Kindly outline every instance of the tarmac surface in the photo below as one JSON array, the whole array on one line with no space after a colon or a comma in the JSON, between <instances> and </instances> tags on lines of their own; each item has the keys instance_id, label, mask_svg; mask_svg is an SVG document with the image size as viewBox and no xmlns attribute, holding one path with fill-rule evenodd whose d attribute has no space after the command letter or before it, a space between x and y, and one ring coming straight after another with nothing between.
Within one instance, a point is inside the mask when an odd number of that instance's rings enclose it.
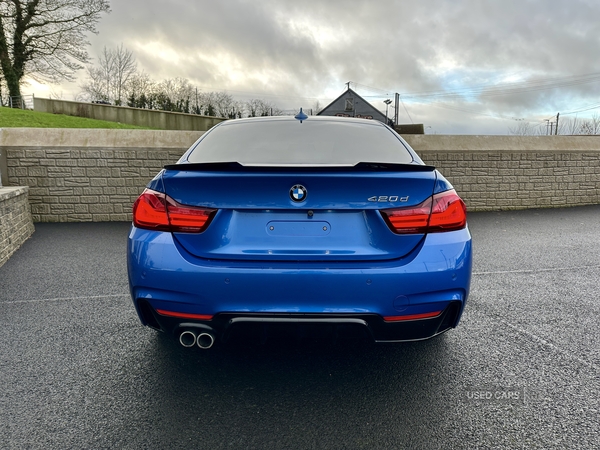
<instances>
[{"instance_id":1,"label":"tarmac surface","mask_svg":"<svg viewBox=\"0 0 600 450\"><path fill-rule=\"evenodd\" d=\"M598 448L600 441L600 205L563 209L478 213L469 214L475 257L472 291L459 327L433 340L406 344L378 345L360 341L326 343L306 339L234 343L207 351L186 348L140 325L128 295L125 252L129 223L36 224L36 232L0 270L0 449L140 448L259 449L308 448L355 449Z\"/></svg>"}]
</instances>

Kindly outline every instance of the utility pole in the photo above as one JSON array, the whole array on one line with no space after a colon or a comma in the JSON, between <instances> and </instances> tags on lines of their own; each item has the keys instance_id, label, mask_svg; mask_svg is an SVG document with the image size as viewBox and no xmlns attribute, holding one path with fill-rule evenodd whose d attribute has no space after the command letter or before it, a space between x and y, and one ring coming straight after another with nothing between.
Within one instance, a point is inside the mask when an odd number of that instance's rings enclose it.
<instances>
[{"instance_id":1,"label":"utility pole","mask_svg":"<svg viewBox=\"0 0 600 450\"><path fill-rule=\"evenodd\" d=\"M386 105L386 116L385 114L386 123L384 124L388 125L388 112L389 104L393 102L389 99L387 99L383 101Z\"/></svg>"},{"instance_id":2,"label":"utility pole","mask_svg":"<svg viewBox=\"0 0 600 450\"><path fill-rule=\"evenodd\" d=\"M400 95L399 93L395 93L395 117L394 121L395 125L398 125L399 117L399 111Z\"/></svg>"},{"instance_id":3,"label":"utility pole","mask_svg":"<svg viewBox=\"0 0 600 450\"><path fill-rule=\"evenodd\" d=\"M560 113L557 113L556 118L556 122L555 135L557 135L558 129L559 117Z\"/></svg>"}]
</instances>

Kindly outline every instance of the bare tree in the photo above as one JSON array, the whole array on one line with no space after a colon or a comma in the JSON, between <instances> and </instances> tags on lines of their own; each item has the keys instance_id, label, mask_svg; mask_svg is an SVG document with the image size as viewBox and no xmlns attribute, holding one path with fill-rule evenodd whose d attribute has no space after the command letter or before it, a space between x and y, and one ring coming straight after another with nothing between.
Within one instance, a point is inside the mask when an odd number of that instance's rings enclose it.
<instances>
[{"instance_id":1,"label":"bare tree","mask_svg":"<svg viewBox=\"0 0 600 450\"><path fill-rule=\"evenodd\" d=\"M532 135L538 135L542 134L541 129L538 125L533 125L529 122L524 121L520 119L514 127L509 127L509 133L513 135L523 136Z\"/></svg>"},{"instance_id":2,"label":"bare tree","mask_svg":"<svg viewBox=\"0 0 600 450\"><path fill-rule=\"evenodd\" d=\"M230 113L235 107L235 102L232 96L224 92L215 92L215 103L216 113L218 117L228 117Z\"/></svg>"},{"instance_id":3,"label":"bare tree","mask_svg":"<svg viewBox=\"0 0 600 450\"><path fill-rule=\"evenodd\" d=\"M100 100L111 101L112 97L111 92L113 83L114 69L114 60L112 51L108 50L105 45L102 52L98 58L98 66L90 69L88 66L88 77L101 88L101 93L99 97L94 100Z\"/></svg>"},{"instance_id":4,"label":"bare tree","mask_svg":"<svg viewBox=\"0 0 600 450\"><path fill-rule=\"evenodd\" d=\"M123 47L123 44L122 44L112 52L114 72L113 83L113 88L115 104L121 105L125 91L130 80L137 73L137 65L132 52Z\"/></svg>"},{"instance_id":5,"label":"bare tree","mask_svg":"<svg viewBox=\"0 0 600 450\"><path fill-rule=\"evenodd\" d=\"M20 85L24 76L28 75L41 81L72 80L74 71L80 69L82 64L89 62L89 57L86 51L87 41L85 34L89 32L96 32L96 26L101 14L110 11L108 0L1 0L0 5L0 67L8 88L10 96L21 96Z\"/></svg>"},{"instance_id":6,"label":"bare tree","mask_svg":"<svg viewBox=\"0 0 600 450\"><path fill-rule=\"evenodd\" d=\"M153 108L169 111L188 113L193 112L192 99L195 98L195 88L191 85L187 79L181 78L165 79L156 85L151 97L154 101L151 106Z\"/></svg>"},{"instance_id":7,"label":"bare tree","mask_svg":"<svg viewBox=\"0 0 600 450\"><path fill-rule=\"evenodd\" d=\"M156 83L145 73L131 72L122 88L123 95L127 100L127 106L141 108L223 117L232 119L244 117L246 111L249 116L284 115L282 111L271 103L258 99L253 99L245 103L235 99L232 95L225 92L200 92L185 78L166 79ZM108 101L114 101L118 104L116 90L110 87L115 85L116 67L120 64L116 61L115 52L105 48L102 54L98 56L97 66L88 66L88 81L81 87L83 92L79 95L80 99Z\"/></svg>"},{"instance_id":8,"label":"bare tree","mask_svg":"<svg viewBox=\"0 0 600 450\"><path fill-rule=\"evenodd\" d=\"M281 111L271 103L258 99L251 99L245 103L246 111L249 117L267 116L276 115L280 115L275 113Z\"/></svg>"},{"instance_id":9,"label":"bare tree","mask_svg":"<svg viewBox=\"0 0 600 450\"><path fill-rule=\"evenodd\" d=\"M557 134L568 135L596 135L600 134L600 115L595 114L589 119L583 119L578 117L570 118L565 117L561 119Z\"/></svg>"},{"instance_id":10,"label":"bare tree","mask_svg":"<svg viewBox=\"0 0 600 450\"><path fill-rule=\"evenodd\" d=\"M583 119L576 117L572 118L562 117L558 126L558 132L555 128L557 123L549 120L535 124L523 121L519 121L515 127L509 127L509 133L513 135L519 135L523 136L530 135L552 135L556 134L561 135L600 135L600 115L595 114L589 119Z\"/></svg>"},{"instance_id":11,"label":"bare tree","mask_svg":"<svg viewBox=\"0 0 600 450\"><path fill-rule=\"evenodd\" d=\"M216 107L216 97L215 92L203 92L198 94L198 111L197 109L198 114L201 114L209 116L217 116Z\"/></svg>"},{"instance_id":12,"label":"bare tree","mask_svg":"<svg viewBox=\"0 0 600 450\"><path fill-rule=\"evenodd\" d=\"M105 46L97 59L97 65L87 67L87 80L81 87L82 91L85 93L89 100L114 102L115 106L123 104L124 97L127 97L127 88L130 81L137 73L137 65L132 52L125 48L121 45L115 49L107 49Z\"/></svg>"},{"instance_id":13,"label":"bare tree","mask_svg":"<svg viewBox=\"0 0 600 450\"><path fill-rule=\"evenodd\" d=\"M107 80L107 75L101 67L88 66L86 69L87 73L87 80L80 86L82 90L81 96L88 101L99 101L110 102L110 80Z\"/></svg>"},{"instance_id":14,"label":"bare tree","mask_svg":"<svg viewBox=\"0 0 600 450\"><path fill-rule=\"evenodd\" d=\"M256 117L260 116L259 110L260 108L260 104L262 101L258 99L249 99L245 104L245 106L248 117Z\"/></svg>"},{"instance_id":15,"label":"bare tree","mask_svg":"<svg viewBox=\"0 0 600 450\"><path fill-rule=\"evenodd\" d=\"M271 109L270 114L272 116L281 116L286 115L286 112L275 106L274 105ZM292 115L294 115L297 113L295 112L294 111Z\"/></svg>"},{"instance_id":16,"label":"bare tree","mask_svg":"<svg viewBox=\"0 0 600 450\"><path fill-rule=\"evenodd\" d=\"M174 110L181 112L189 112L191 101L195 94L195 89L186 78L179 78L167 79L159 83L158 88L159 91L164 93L171 101L174 106Z\"/></svg>"},{"instance_id":17,"label":"bare tree","mask_svg":"<svg viewBox=\"0 0 600 450\"><path fill-rule=\"evenodd\" d=\"M128 100L127 105L131 107L142 108L148 108L148 102L150 94L155 91L155 83L146 72L136 72L129 80L126 87L127 91L127 98Z\"/></svg>"},{"instance_id":18,"label":"bare tree","mask_svg":"<svg viewBox=\"0 0 600 450\"><path fill-rule=\"evenodd\" d=\"M319 100L318 99L314 102L313 107L313 114L316 115L323 109Z\"/></svg>"},{"instance_id":19,"label":"bare tree","mask_svg":"<svg viewBox=\"0 0 600 450\"><path fill-rule=\"evenodd\" d=\"M561 117L560 124L559 122L558 130L557 134L562 135L575 135L579 134L581 126L581 121L578 117L573 118Z\"/></svg>"},{"instance_id":20,"label":"bare tree","mask_svg":"<svg viewBox=\"0 0 600 450\"><path fill-rule=\"evenodd\" d=\"M594 114L591 119L583 121L580 129L579 134L588 135L596 135L600 134L600 115Z\"/></svg>"}]
</instances>

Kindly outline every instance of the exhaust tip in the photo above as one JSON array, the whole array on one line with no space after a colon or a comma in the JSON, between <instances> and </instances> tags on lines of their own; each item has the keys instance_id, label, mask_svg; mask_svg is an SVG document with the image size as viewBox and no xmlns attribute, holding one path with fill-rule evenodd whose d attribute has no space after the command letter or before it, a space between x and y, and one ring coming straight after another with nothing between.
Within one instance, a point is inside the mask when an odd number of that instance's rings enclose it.
<instances>
[{"instance_id":1,"label":"exhaust tip","mask_svg":"<svg viewBox=\"0 0 600 450\"><path fill-rule=\"evenodd\" d=\"M180 334L179 338L180 344L184 347L189 348L195 345L197 340L195 333L191 331L184 331Z\"/></svg>"},{"instance_id":2,"label":"exhaust tip","mask_svg":"<svg viewBox=\"0 0 600 450\"><path fill-rule=\"evenodd\" d=\"M197 340L197 345L202 349L208 349L212 347L215 341L215 339L213 335L209 333L202 333L198 335Z\"/></svg>"}]
</instances>

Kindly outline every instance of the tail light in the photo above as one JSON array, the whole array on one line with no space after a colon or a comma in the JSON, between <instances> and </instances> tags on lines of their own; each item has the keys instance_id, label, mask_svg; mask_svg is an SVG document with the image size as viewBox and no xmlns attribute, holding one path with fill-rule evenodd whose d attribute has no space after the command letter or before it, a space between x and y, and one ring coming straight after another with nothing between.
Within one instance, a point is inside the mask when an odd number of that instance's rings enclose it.
<instances>
[{"instance_id":1,"label":"tail light","mask_svg":"<svg viewBox=\"0 0 600 450\"><path fill-rule=\"evenodd\" d=\"M146 229L160 231L181 232L198 233L204 231L209 224L217 210L213 209L189 206L180 204L166 194L154 191L146 188L133 205L133 222L136 227Z\"/></svg>"},{"instance_id":2,"label":"tail light","mask_svg":"<svg viewBox=\"0 0 600 450\"><path fill-rule=\"evenodd\" d=\"M413 207L405 208L382 210L381 213L393 232L399 234L403 234L437 232L452 231L464 228L466 225L466 207L464 203L454 189L436 194L430 197L422 203Z\"/></svg>"}]
</instances>

